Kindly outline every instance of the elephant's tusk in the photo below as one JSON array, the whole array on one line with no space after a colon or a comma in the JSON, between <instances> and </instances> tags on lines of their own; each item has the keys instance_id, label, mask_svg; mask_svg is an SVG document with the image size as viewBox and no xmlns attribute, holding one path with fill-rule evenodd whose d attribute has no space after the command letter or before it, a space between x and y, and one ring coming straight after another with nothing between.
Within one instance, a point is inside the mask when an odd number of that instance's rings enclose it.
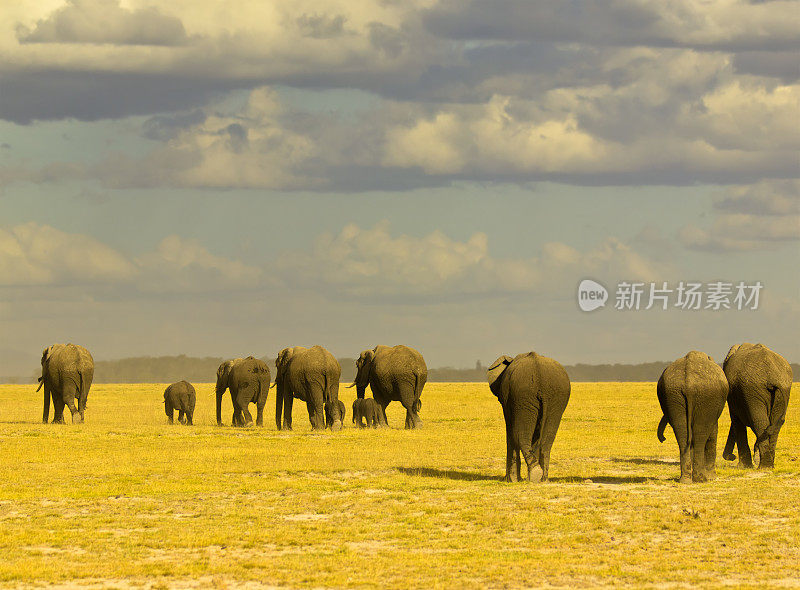
<instances>
[{"instance_id":1,"label":"elephant's tusk","mask_svg":"<svg viewBox=\"0 0 800 590\"><path fill-rule=\"evenodd\" d=\"M275 382L273 383L269 386L270 389L275 387L278 384Z\"/></svg>"},{"instance_id":2,"label":"elephant's tusk","mask_svg":"<svg viewBox=\"0 0 800 590\"><path fill-rule=\"evenodd\" d=\"M346 388L351 388L357 385L356 384L355 382L350 385L346 386Z\"/></svg>"},{"instance_id":3,"label":"elephant's tusk","mask_svg":"<svg viewBox=\"0 0 800 590\"><path fill-rule=\"evenodd\" d=\"M43 385L43 380L40 379L40 382L38 387L36 391L36 392L40 391Z\"/></svg>"}]
</instances>

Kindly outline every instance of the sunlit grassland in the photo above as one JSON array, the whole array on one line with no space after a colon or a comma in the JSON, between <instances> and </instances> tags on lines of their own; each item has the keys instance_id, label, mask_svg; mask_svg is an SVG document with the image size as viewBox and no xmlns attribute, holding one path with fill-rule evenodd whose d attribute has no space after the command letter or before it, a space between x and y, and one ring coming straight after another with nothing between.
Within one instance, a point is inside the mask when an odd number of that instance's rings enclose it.
<instances>
[{"instance_id":1,"label":"sunlit grassland","mask_svg":"<svg viewBox=\"0 0 800 590\"><path fill-rule=\"evenodd\" d=\"M720 459L728 424L727 409L720 422L718 480L707 484L678 485L677 446L672 435L661 445L654 434L660 414L653 383L576 383L553 450L548 484L504 484L505 442L501 409L485 384L428 384L423 394L423 430L403 431L404 412L397 402L389 406L390 429L356 431L349 420L354 391L343 389L340 395L348 408L345 431L311 435L304 403L294 402L294 433L277 433L274 422L274 390L270 391L264 428L238 429L214 426L213 385L199 384L195 427L167 426L162 404L164 385L95 385L90 393L85 425L41 425L41 394L28 385L0 385L0 584L14 586L70 581L112 586L181 587L258 585L314 587L483 587L723 584L753 586L800 585L800 405L793 399L780 438L774 473L741 471ZM231 421L230 398L226 397L224 419Z\"/></svg>"}]
</instances>

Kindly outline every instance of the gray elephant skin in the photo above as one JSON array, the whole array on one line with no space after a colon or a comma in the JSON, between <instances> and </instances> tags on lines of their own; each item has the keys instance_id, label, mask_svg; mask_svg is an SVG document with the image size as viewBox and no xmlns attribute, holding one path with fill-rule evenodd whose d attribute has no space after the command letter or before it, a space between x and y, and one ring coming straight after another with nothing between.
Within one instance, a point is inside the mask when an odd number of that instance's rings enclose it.
<instances>
[{"instance_id":1,"label":"gray elephant skin","mask_svg":"<svg viewBox=\"0 0 800 590\"><path fill-rule=\"evenodd\" d=\"M569 402L571 385L567 374L561 363L533 352L528 352L515 357L501 356L488 368L487 377L491 391L498 399L503 409L506 427L507 454L505 481L518 481L521 477L520 452L527 463L527 481L547 481L551 449L563 414ZM539 477L533 473L538 469L542 470Z\"/></svg>"},{"instance_id":2,"label":"gray elephant skin","mask_svg":"<svg viewBox=\"0 0 800 590\"><path fill-rule=\"evenodd\" d=\"M65 423L63 414L65 405L70 408L73 423L83 423L88 394L93 380L94 364L92 356L86 348L71 344L55 344L43 350L41 362L42 373L38 390L44 387L43 423L47 423L49 416L50 400L52 399L54 410L53 423Z\"/></svg>"},{"instance_id":3,"label":"gray elephant skin","mask_svg":"<svg viewBox=\"0 0 800 590\"><path fill-rule=\"evenodd\" d=\"M310 348L300 347L293 347L282 349L276 359L276 424L279 430L292 430L292 405L295 398L306 402L310 422L313 430L323 430L326 424L325 417L325 408L329 403L332 416L331 429L335 431L342 429L342 418L340 414L338 394L341 367L335 357L323 347L317 345Z\"/></svg>"},{"instance_id":4,"label":"gray elephant skin","mask_svg":"<svg viewBox=\"0 0 800 590\"><path fill-rule=\"evenodd\" d=\"M216 410L217 424L222 426L221 409L222 398L226 390L230 391L233 408L232 426L249 426L253 424L253 419L249 409L249 403L255 403L257 412L256 422L257 426L263 426L263 412L270 386L270 372L267 363L250 356L244 359L238 358L223 362L218 368L216 386Z\"/></svg>"},{"instance_id":5,"label":"gray elephant skin","mask_svg":"<svg viewBox=\"0 0 800 590\"><path fill-rule=\"evenodd\" d=\"M704 482L715 478L716 448L719 418L724 408L728 393L728 383L721 368L709 355L698 351L690 351L683 357L670 364L663 372L657 384L657 393L663 416L658 427L657 436L662 443L665 439L663 433L667 424L671 425L679 447L681 475L680 482Z\"/></svg>"},{"instance_id":6,"label":"gray elephant skin","mask_svg":"<svg viewBox=\"0 0 800 590\"><path fill-rule=\"evenodd\" d=\"M364 428L366 423L366 427L378 428L383 425L381 408L373 398L357 398L353 403L352 410L353 416L352 421L359 428Z\"/></svg>"},{"instance_id":7,"label":"gray elephant skin","mask_svg":"<svg viewBox=\"0 0 800 590\"><path fill-rule=\"evenodd\" d=\"M193 425L193 415L196 404L196 393L194 387L188 382L183 380L169 385L164 392L164 398L165 412L168 418L169 425L174 423L174 410L178 410L178 422L182 424Z\"/></svg>"},{"instance_id":8,"label":"gray elephant skin","mask_svg":"<svg viewBox=\"0 0 800 590\"><path fill-rule=\"evenodd\" d=\"M740 467L753 468L753 462L747 439L747 428L752 429L756 437L753 453L758 450L760 457L759 468L770 469L774 467L775 453L779 431L785 420L793 378L793 373L788 361L762 344L743 343L732 347L722 365L730 386L728 401L731 424L723 455L726 460L736 460L733 450L734 443L738 449Z\"/></svg>"},{"instance_id":9,"label":"gray elephant skin","mask_svg":"<svg viewBox=\"0 0 800 590\"><path fill-rule=\"evenodd\" d=\"M332 428L334 421L333 404L329 403L325 403L325 412L326 428ZM339 416L343 425L345 420L346 408L343 402L339 399L338 404L339 412Z\"/></svg>"},{"instance_id":10,"label":"gray elephant skin","mask_svg":"<svg viewBox=\"0 0 800 590\"><path fill-rule=\"evenodd\" d=\"M364 398L367 385L371 388L374 400L379 406L381 414L381 423L388 425L385 410L391 401L399 401L406 410L405 429L418 428L423 425L419 415L421 407L420 397L427 379L427 367L421 354L410 346L398 345L393 347L378 345L374 349L363 351L356 362L357 373L354 383L348 387L357 387L357 398Z\"/></svg>"}]
</instances>

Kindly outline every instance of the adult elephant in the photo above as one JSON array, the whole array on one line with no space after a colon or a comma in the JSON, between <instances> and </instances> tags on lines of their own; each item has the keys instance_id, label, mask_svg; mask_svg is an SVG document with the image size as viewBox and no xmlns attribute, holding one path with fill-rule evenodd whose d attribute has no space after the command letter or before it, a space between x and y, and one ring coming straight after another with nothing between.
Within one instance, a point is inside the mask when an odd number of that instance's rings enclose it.
<instances>
[{"instance_id":1,"label":"adult elephant","mask_svg":"<svg viewBox=\"0 0 800 590\"><path fill-rule=\"evenodd\" d=\"M503 409L506 427L507 456L505 481L518 481L521 477L520 452L524 458L528 467L527 481L546 481L548 477L550 453L561 419L569 400L571 389L570 380L563 366L556 361L531 351L515 357L501 356L488 368L487 377L491 391L498 399ZM541 472L541 476L533 476L537 467Z\"/></svg>"},{"instance_id":2,"label":"adult elephant","mask_svg":"<svg viewBox=\"0 0 800 590\"><path fill-rule=\"evenodd\" d=\"M341 372L340 364L332 354L319 345L310 348L300 347L292 347L281 350L276 359L276 374L275 385L277 390L276 409L276 424L278 429L292 430L292 411L293 399L296 398L306 402L310 421L313 430L322 430L326 428L325 407L329 408L332 430L340 430L342 426L342 418L339 406L338 391Z\"/></svg>"},{"instance_id":3,"label":"adult elephant","mask_svg":"<svg viewBox=\"0 0 800 590\"><path fill-rule=\"evenodd\" d=\"M420 397L427 379L427 367L421 354L410 346L398 345L393 347L378 345L373 349L363 351L356 362L357 373L353 384L348 387L357 387L357 398L364 398L367 385L371 388L375 401L379 404L382 424L388 425L385 411L390 401L399 401L406 410L405 429L418 428L423 425L419 415L421 407Z\"/></svg>"},{"instance_id":4,"label":"adult elephant","mask_svg":"<svg viewBox=\"0 0 800 590\"><path fill-rule=\"evenodd\" d=\"M722 370L710 356L698 351L690 351L683 357L670 364L663 372L657 384L657 394L663 415L658 427L657 436L662 443L665 439L663 433L667 424L671 425L679 447L681 475L680 482L705 482L715 477L716 447L719 417L723 411L728 394L728 383Z\"/></svg>"},{"instance_id":5,"label":"adult elephant","mask_svg":"<svg viewBox=\"0 0 800 590\"><path fill-rule=\"evenodd\" d=\"M760 456L759 469L773 469L778 433L785 420L793 377L792 369L785 359L762 344L743 343L732 347L725 359L723 369L730 385L728 404L731 420L731 425L723 455L726 460L736 460L733 451L734 443L738 449L740 466L752 468L753 464L747 438L747 427L751 428L756 436L753 453L758 449Z\"/></svg>"},{"instance_id":6,"label":"adult elephant","mask_svg":"<svg viewBox=\"0 0 800 590\"><path fill-rule=\"evenodd\" d=\"M65 405L70 408L73 423L82 423L89 391L93 380L94 368L93 358L86 348L71 344L55 344L43 350L41 362L42 373L37 391L44 387L43 423L47 423L49 417L50 401L52 399L54 410L53 423L65 423L63 414Z\"/></svg>"},{"instance_id":7,"label":"adult elephant","mask_svg":"<svg viewBox=\"0 0 800 590\"><path fill-rule=\"evenodd\" d=\"M222 426L221 409L222 398L226 390L230 390L233 408L232 426L250 426L254 422L248 407L250 403L255 403L257 411L256 423L259 427L263 425L263 412L266 402L270 385L270 372L267 363L250 356L244 359L238 358L223 362L218 368L216 386L216 408L217 424Z\"/></svg>"}]
</instances>

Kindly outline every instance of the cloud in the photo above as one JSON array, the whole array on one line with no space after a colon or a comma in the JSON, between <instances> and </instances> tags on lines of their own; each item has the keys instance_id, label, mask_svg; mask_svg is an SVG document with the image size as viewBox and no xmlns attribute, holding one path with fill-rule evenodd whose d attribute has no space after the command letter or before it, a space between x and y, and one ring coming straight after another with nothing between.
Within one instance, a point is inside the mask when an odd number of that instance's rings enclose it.
<instances>
[{"instance_id":1,"label":"cloud","mask_svg":"<svg viewBox=\"0 0 800 590\"><path fill-rule=\"evenodd\" d=\"M324 234L317 238L310 252L302 251L284 252L279 259L276 270L290 288L310 289L336 297L408 303L506 296L546 292L563 287L583 275L622 277L631 280L654 280L663 276L664 269L616 238L609 238L587 252L581 252L566 244L554 242L544 244L540 252L527 258L500 258L490 255L487 235L479 231L465 241L454 240L438 230L424 237L392 234L388 222L382 222L370 229L363 229L354 224L347 225L337 234Z\"/></svg>"},{"instance_id":2,"label":"cloud","mask_svg":"<svg viewBox=\"0 0 800 590\"><path fill-rule=\"evenodd\" d=\"M119 0L68 0L67 4L56 10L46 18L39 20L31 30L22 24L17 27L17 37L21 43L75 43L133 45L158 45L165 46L180 45L186 42L186 33L180 19L161 13L158 8L152 7L130 10L121 7Z\"/></svg>"},{"instance_id":3,"label":"cloud","mask_svg":"<svg viewBox=\"0 0 800 590\"><path fill-rule=\"evenodd\" d=\"M136 258L135 261L146 280L137 287L150 292L190 292L195 289L205 291L225 291L256 287L261 284L263 272L261 268L211 254L205 247L195 240L188 240L175 235L164 237L155 251Z\"/></svg>"},{"instance_id":4,"label":"cloud","mask_svg":"<svg viewBox=\"0 0 800 590\"><path fill-rule=\"evenodd\" d=\"M733 1L699 3L688 0L669 2L639 2L628 0L594 0L578 4L566 3L538 3L521 0L508 0L488 4L479 0L464 1L446 0L425 13L425 22L434 33L456 39L473 39L520 40L539 38L563 42L589 42L602 45L640 45L710 49L729 49L740 48L770 50L797 46L800 39L796 4L790 0L764 3Z\"/></svg>"},{"instance_id":5,"label":"cloud","mask_svg":"<svg viewBox=\"0 0 800 590\"><path fill-rule=\"evenodd\" d=\"M387 2L372 0L356 5L339 0L246 3L221 11L205 5L182 11L163 1L118 4L110 0L74 0L55 11L28 0L0 20L0 31L21 23L33 33L62 21L88 23L109 7L112 22L128 22L139 13L180 19L186 37L180 46L108 43L21 43L0 37L7 58L0 66L3 89L0 117L26 124L41 119L74 117L87 120L149 114L140 134L158 144L145 156L137 149L109 153L103 162L48 163L49 172L12 160L1 173L5 183L79 177L99 180L108 188L141 187L244 188L329 191L398 190L466 181L519 183L545 180L583 185L711 183L745 185L767 178L796 178L798 171L800 87L790 65L800 43L789 2L749 3L739 1L646 3L630 0L595 0L578 9L570 3L503 2L504 10L478 2Z\"/></svg>"},{"instance_id":6,"label":"cloud","mask_svg":"<svg viewBox=\"0 0 800 590\"><path fill-rule=\"evenodd\" d=\"M66 233L49 226L31 222L8 229L0 229L0 286L9 287L39 285L51 285L119 282L131 280L137 273L135 266L117 251L86 235Z\"/></svg>"},{"instance_id":7,"label":"cloud","mask_svg":"<svg viewBox=\"0 0 800 590\"><path fill-rule=\"evenodd\" d=\"M754 185L730 187L715 198L713 206L716 216L710 227L701 229L695 225L688 225L681 229L678 235L679 239L686 248L716 252L735 252L774 249L784 244L800 242L800 182L793 180L765 180Z\"/></svg>"},{"instance_id":8,"label":"cloud","mask_svg":"<svg viewBox=\"0 0 800 590\"><path fill-rule=\"evenodd\" d=\"M262 284L263 272L261 268L212 254L198 242L173 235L165 237L154 251L135 257L128 256L88 235L64 232L47 225L30 222L6 229L0 228L0 287L84 287L88 284L118 287L141 293L183 293L225 291L254 288Z\"/></svg>"}]
</instances>

